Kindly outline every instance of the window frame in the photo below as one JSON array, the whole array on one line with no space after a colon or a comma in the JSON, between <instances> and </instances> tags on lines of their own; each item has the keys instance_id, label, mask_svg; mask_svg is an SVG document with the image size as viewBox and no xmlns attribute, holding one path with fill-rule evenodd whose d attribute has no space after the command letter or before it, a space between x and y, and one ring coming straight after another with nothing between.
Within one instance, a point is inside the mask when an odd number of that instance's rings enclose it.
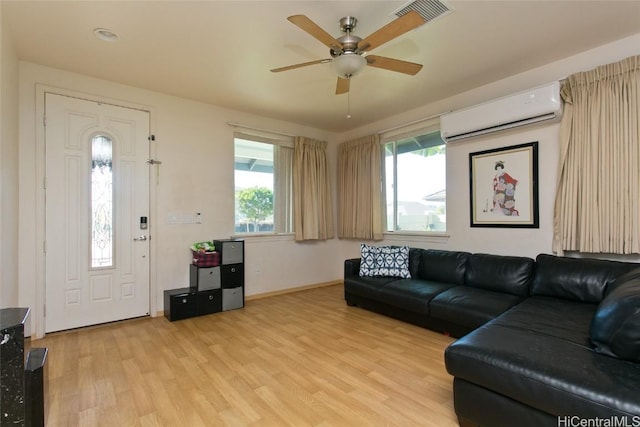
<instances>
[{"instance_id":1,"label":"window frame","mask_svg":"<svg viewBox=\"0 0 640 427\"><path fill-rule=\"evenodd\" d=\"M272 172L274 181L273 185L274 207L274 223L272 231L250 231L244 232L240 231L236 231L236 218L237 214L236 193L236 164L235 160L236 154L236 140L239 139L247 141L272 145L275 147L281 147L290 149L293 154L294 142L294 138L289 136L267 133L269 132L255 131L237 131L233 133L234 155L234 166L233 170L234 174L233 183L234 202L233 223L233 231L232 235L244 238L271 236L283 236L294 235L294 225L292 217L293 211L293 204L286 208L290 210L290 220L288 225L289 229L283 232L278 232L276 229L276 184L276 170ZM273 160L275 165L275 149ZM287 196L291 199L292 195ZM292 176L287 179L291 180ZM288 169L292 170L292 166Z\"/></svg>"},{"instance_id":2,"label":"window frame","mask_svg":"<svg viewBox=\"0 0 640 427\"><path fill-rule=\"evenodd\" d=\"M383 235L388 236L419 236L438 239L441 238L448 238L448 211L447 207L448 203L445 196L445 231L415 230L397 230L397 212L398 208L397 161L397 144L393 144L393 165L394 171L393 202L392 200L393 211L392 215L394 219L393 229L389 229L386 192L387 184L386 161L386 152L385 148L388 143L395 142L409 138L428 134L440 131L440 119L438 117L415 124L395 129L392 131L380 134L381 164L381 191L382 195L381 199L383 215ZM447 147L446 141L442 140L445 150L445 167L446 169ZM445 190L448 183L447 175L445 170Z\"/></svg>"}]
</instances>

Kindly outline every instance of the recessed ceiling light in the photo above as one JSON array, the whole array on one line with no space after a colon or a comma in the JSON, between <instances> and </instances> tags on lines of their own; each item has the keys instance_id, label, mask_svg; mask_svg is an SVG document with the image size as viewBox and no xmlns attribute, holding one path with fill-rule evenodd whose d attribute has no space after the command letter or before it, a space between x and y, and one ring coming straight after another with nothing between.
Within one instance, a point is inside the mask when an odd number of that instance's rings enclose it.
<instances>
[{"instance_id":1,"label":"recessed ceiling light","mask_svg":"<svg viewBox=\"0 0 640 427\"><path fill-rule=\"evenodd\" d=\"M118 40L119 36L114 32L110 30L102 28L97 28L93 30L93 31L96 36L97 37L102 40L108 42L114 42Z\"/></svg>"}]
</instances>

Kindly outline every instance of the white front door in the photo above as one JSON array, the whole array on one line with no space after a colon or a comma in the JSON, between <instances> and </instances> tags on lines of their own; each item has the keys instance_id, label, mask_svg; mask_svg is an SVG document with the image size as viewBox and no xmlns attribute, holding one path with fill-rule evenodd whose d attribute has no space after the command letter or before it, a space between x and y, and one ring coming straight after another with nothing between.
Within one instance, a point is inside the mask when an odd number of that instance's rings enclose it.
<instances>
[{"instance_id":1,"label":"white front door","mask_svg":"<svg viewBox=\"0 0 640 427\"><path fill-rule=\"evenodd\" d=\"M141 224L149 224L149 168L147 161L149 154L149 112L45 92L45 142L46 270L45 331L50 332L149 315L149 232Z\"/></svg>"}]
</instances>

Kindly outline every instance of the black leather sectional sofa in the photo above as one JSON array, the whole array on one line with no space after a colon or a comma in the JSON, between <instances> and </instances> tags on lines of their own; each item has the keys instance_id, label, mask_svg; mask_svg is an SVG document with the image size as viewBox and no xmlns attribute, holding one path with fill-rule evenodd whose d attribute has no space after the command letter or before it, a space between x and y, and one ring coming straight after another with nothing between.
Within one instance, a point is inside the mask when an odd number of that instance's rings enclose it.
<instances>
[{"instance_id":1,"label":"black leather sectional sofa","mask_svg":"<svg viewBox=\"0 0 640 427\"><path fill-rule=\"evenodd\" d=\"M640 268L634 263L559 257L541 254L534 260L530 258L411 248L409 252L410 279L359 276L360 259L346 259L344 267L344 289L347 304L371 310L457 337L444 353L447 371L454 377L454 405L461 426L537 426L606 425L640 425Z\"/></svg>"}]
</instances>

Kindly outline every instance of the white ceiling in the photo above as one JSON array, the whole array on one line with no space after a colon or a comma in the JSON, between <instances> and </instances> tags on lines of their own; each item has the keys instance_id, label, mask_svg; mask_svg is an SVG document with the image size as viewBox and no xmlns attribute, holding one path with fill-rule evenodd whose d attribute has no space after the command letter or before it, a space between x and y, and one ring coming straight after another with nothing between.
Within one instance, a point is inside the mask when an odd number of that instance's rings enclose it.
<instances>
[{"instance_id":1,"label":"white ceiling","mask_svg":"<svg viewBox=\"0 0 640 427\"><path fill-rule=\"evenodd\" d=\"M354 34L363 38L394 19L393 13L406 1L155 1L2 1L3 23L9 24L20 59L82 74L256 114L338 132L355 128L453 95L640 32L640 1L454 1L447 2L454 12L424 25L376 49L371 53L423 64L424 68L414 77L369 67L351 81L350 104L352 119L346 119L348 95L335 95L336 78L329 64L320 64L279 73L270 73L272 68L329 57L328 48L288 21L287 16L303 13L336 38L342 36L337 22L345 15L355 16L359 21ZM115 44L97 40L92 31L97 27L109 28L121 37Z\"/></svg>"}]
</instances>

